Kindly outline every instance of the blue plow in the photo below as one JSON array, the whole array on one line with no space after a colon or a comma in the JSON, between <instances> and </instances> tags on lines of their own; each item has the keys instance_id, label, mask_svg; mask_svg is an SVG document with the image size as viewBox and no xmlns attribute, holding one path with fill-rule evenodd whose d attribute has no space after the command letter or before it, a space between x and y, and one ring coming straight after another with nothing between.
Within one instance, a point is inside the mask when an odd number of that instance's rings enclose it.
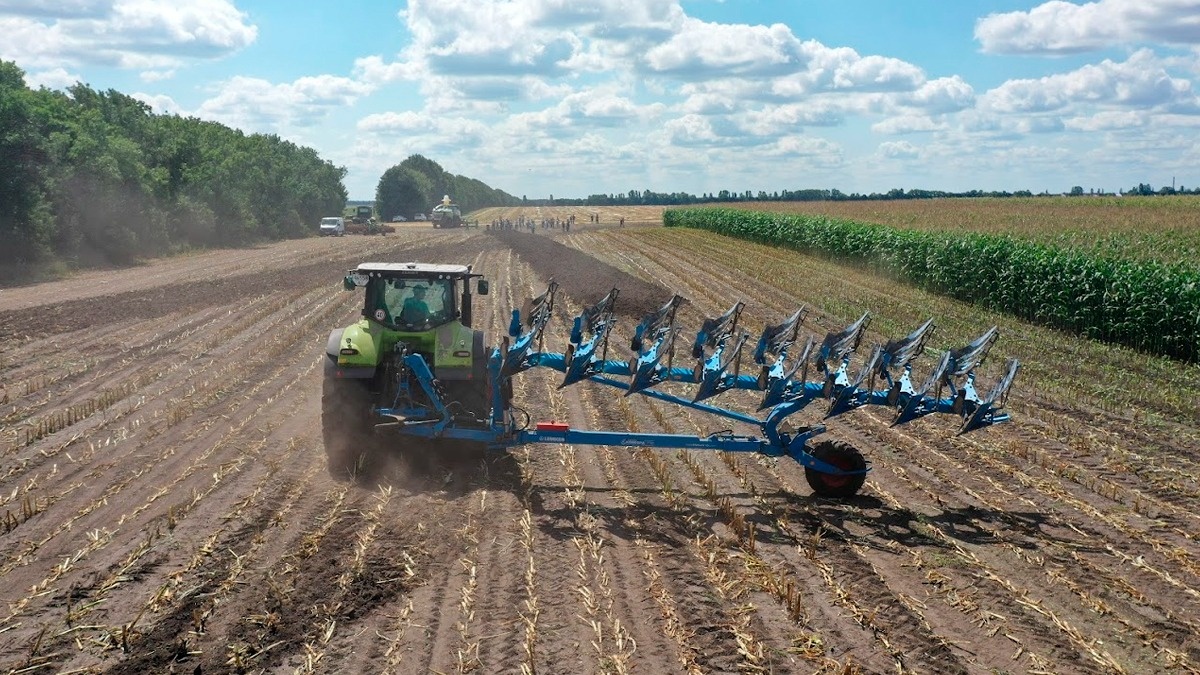
<instances>
[{"instance_id":1,"label":"blue plow","mask_svg":"<svg viewBox=\"0 0 1200 675\"><path fill-rule=\"evenodd\" d=\"M752 352L752 373L742 373L742 355L751 336L739 326L744 303L738 302L722 315L705 320L684 358L678 360L676 314L686 301L676 294L635 327L628 359L610 358L609 340L615 323L614 309L620 292L616 288L575 316L568 346L563 353L544 351L544 329L553 315L558 287L552 280L545 293L530 301L523 321L520 310L513 310L508 339L491 353L488 366L492 393L491 418L462 425L439 400L437 382L419 354L407 355L404 360L434 404L422 414L383 408L377 412L400 420L403 434L428 438L450 438L480 443L494 449L538 443L705 449L789 457L804 466L809 483L820 496L851 497L862 485L869 467L858 451L836 442L812 440L827 429L822 422L794 428L785 421L818 400L826 401L825 420L868 405L892 409L894 427L934 413L958 416L960 435L1009 420L1003 409L1020 365L1012 358L987 396L978 395L975 373L1000 335L995 326L967 345L937 355L919 387L913 384L913 370L936 327L932 318L904 337L876 345L852 367L871 319L866 313L840 331L827 333L819 344L813 336L801 341L800 330L808 312L803 308L762 332ZM739 435L725 429L705 436L580 430L559 422L539 422L529 429L529 419L508 406L504 393L510 377L532 368L547 368L563 373L561 388L588 381L623 390L625 396L640 395L757 427L756 435ZM706 402L730 390L762 392L758 416ZM693 396L685 397L654 389L662 383L683 383L696 386Z\"/></svg>"}]
</instances>

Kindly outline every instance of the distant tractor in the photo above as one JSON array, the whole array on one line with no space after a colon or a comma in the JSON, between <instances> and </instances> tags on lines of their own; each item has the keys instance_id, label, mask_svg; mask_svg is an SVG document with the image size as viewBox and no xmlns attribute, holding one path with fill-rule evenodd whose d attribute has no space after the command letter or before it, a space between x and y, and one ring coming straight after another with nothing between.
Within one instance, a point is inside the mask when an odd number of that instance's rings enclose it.
<instances>
[{"instance_id":1,"label":"distant tractor","mask_svg":"<svg viewBox=\"0 0 1200 675\"><path fill-rule=\"evenodd\" d=\"M434 228L456 228L464 225L459 206L451 202L450 196L445 195L441 203L435 206L430 215L430 219Z\"/></svg>"},{"instance_id":2,"label":"distant tractor","mask_svg":"<svg viewBox=\"0 0 1200 675\"><path fill-rule=\"evenodd\" d=\"M384 235L395 232L395 228L391 225L380 223L373 218L364 224L353 222L345 224L345 233L350 234L375 235Z\"/></svg>"},{"instance_id":3,"label":"distant tractor","mask_svg":"<svg viewBox=\"0 0 1200 675\"><path fill-rule=\"evenodd\" d=\"M355 224L366 225L375 220L373 207L366 205L360 205L355 207L352 220Z\"/></svg>"},{"instance_id":4,"label":"distant tractor","mask_svg":"<svg viewBox=\"0 0 1200 675\"><path fill-rule=\"evenodd\" d=\"M359 205L346 208L346 233L370 235L379 234L387 234L395 230L390 226L381 224L375 216L373 207L368 205Z\"/></svg>"}]
</instances>

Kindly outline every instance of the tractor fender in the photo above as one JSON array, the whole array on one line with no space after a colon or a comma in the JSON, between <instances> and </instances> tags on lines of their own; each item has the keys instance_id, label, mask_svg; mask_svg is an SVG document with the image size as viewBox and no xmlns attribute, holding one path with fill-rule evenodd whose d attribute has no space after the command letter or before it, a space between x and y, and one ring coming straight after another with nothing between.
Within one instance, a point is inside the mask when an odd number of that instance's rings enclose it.
<instances>
[{"instance_id":1,"label":"tractor fender","mask_svg":"<svg viewBox=\"0 0 1200 675\"><path fill-rule=\"evenodd\" d=\"M331 332L328 338L326 348L326 354L332 361L336 362L338 355L342 335L344 331L344 328L337 328Z\"/></svg>"},{"instance_id":2,"label":"tractor fender","mask_svg":"<svg viewBox=\"0 0 1200 675\"><path fill-rule=\"evenodd\" d=\"M338 366L338 359L341 341L345 328L339 328L332 331L327 341L326 350L326 356L334 366L334 377L341 379L365 379L374 377L375 367L347 366Z\"/></svg>"},{"instance_id":3,"label":"tractor fender","mask_svg":"<svg viewBox=\"0 0 1200 675\"><path fill-rule=\"evenodd\" d=\"M473 330L458 323L452 322L437 328L437 354L435 358L437 363L436 372L438 379L445 381L452 380L475 380L486 376L486 355L483 350L483 331ZM463 355L463 348L467 346L468 340L471 347L469 358Z\"/></svg>"}]
</instances>

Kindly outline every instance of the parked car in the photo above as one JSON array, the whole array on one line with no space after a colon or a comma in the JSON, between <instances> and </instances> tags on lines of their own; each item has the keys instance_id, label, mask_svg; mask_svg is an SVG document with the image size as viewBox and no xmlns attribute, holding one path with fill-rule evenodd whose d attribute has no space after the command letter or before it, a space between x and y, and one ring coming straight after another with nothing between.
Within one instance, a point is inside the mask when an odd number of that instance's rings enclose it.
<instances>
[{"instance_id":1,"label":"parked car","mask_svg":"<svg viewBox=\"0 0 1200 675\"><path fill-rule=\"evenodd\" d=\"M414 221L422 221L426 220L426 215L423 213L419 213L414 216Z\"/></svg>"},{"instance_id":2,"label":"parked car","mask_svg":"<svg viewBox=\"0 0 1200 675\"><path fill-rule=\"evenodd\" d=\"M405 217L401 215L396 215L392 218L391 222L405 222L407 221L406 217Z\"/></svg>"},{"instance_id":3,"label":"parked car","mask_svg":"<svg viewBox=\"0 0 1200 675\"><path fill-rule=\"evenodd\" d=\"M345 222L343 217L323 217L319 227L319 232L321 236L344 236L345 232Z\"/></svg>"}]
</instances>

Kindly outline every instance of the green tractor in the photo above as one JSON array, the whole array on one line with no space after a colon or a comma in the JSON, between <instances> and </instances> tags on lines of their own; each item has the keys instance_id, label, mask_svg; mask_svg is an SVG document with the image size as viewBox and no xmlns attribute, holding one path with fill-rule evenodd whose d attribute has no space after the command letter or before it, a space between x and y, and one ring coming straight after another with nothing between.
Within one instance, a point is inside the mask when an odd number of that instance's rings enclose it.
<instances>
[{"instance_id":1,"label":"green tractor","mask_svg":"<svg viewBox=\"0 0 1200 675\"><path fill-rule=\"evenodd\" d=\"M568 344L562 352L544 351L544 329L554 315L558 284L551 280L546 291L512 313L507 333L497 348L485 349L483 333L472 328L472 293L486 295L488 283L466 265L411 263L363 263L344 277L346 290L366 289L360 321L332 332L328 338L322 401L322 424L329 469L334 478L369 483L384 477L382 463L397 458L414 474L482 458L483 452L533 444L566 444L747 452L773 457L790 457L803 466L808 483L818 496L850 498L863 487L869 467L861 452L847 442L812 440L827 429L824 424L792 425L787 419L818 400L827 402L826 420L869 405L892 408L894 426L935 413L961 416L960 434L1009 420L1003 409L1021 362L1011 358L989 394L978 394L975 371L1000 336L995 326L970 343L941 353L919 387L911 376L913 360L920 356L935 326L932 318L906 336L875 344L870 357L851 368L852 357L867 330L869 312L841 330L799 342L804 307L779 324L765 326L755 349L755 373L740 373L742 349L751 336L738 323L744 303L738 302L722 315L706 318L691 347L692 363L676 364L676 311L686 300L678 294L645 316L632 332L631 357L609 358L609 340L616 318L617 287L575 316ZM563 373L560 388L587 381L723 418L717 430L700 435L575 428L565 421L533 421L530 410L512 404L512 377L537 367ZM708 402L712 397L733 390L762 392L761 417ZM735 434L728 420L759 426L758 435ZM695 389L676 393L652 388L666 382Z\"/></svg>"},{"instance_id":2,"label":"green tractor","mask_svg":"<svg viewBox=\"0 0 1200 675\"><path fill-rule=\"evenodd\" d=\"M380 457L375 429L379 426L407 426L438 422L438 418L429 418L430 400L443 400L457 427L486 429L489 423L488 355L485 351L483 331L472 329L472 280L481 277L465 265L406 263L362 263L344 278L345 290L365 289L362 318L352 325L332 331L327 341L322 400L323 435L330 475L340 480L369 478L372 458ZM412 373L404 357L418 353L433 372ZM487 280L476 279L475 292L480 295L488 294ZM387 418L375 412L381 409L391 411ZM427 391L431 381L436 391Z\"/></svg>"}]
</instances>

